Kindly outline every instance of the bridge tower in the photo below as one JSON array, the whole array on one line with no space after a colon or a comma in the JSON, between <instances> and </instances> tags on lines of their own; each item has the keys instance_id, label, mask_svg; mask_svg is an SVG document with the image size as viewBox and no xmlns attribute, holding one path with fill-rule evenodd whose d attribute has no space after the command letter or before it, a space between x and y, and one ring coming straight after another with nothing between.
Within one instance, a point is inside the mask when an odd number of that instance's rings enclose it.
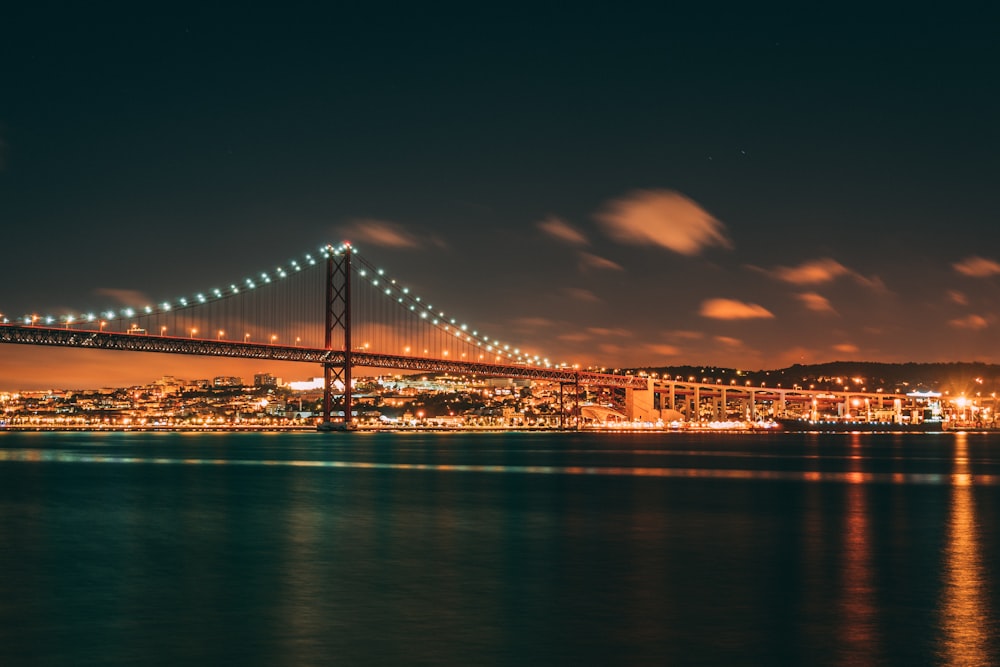
<instances>
[{"instance_id":1,"label":"bridge tower","mask_svg":"<svg viewBox=\"0 0 1000 667\"><path fill-rule=\"evenodd\" d=\"M333 385L335 380L340 380L344 387L344 430L350 430L352 423L352 352L351 329L351 258L353 250L349 243L345 243L345 251L339 255L331 252L327 258L325 290L326 294L325 333L325 349L329 352L334 349L335 333L342 330L343 352L343 363L325 361L324 365L323 427L330 429L333 423L331 418Z\"/></svg>"}]
</instances>

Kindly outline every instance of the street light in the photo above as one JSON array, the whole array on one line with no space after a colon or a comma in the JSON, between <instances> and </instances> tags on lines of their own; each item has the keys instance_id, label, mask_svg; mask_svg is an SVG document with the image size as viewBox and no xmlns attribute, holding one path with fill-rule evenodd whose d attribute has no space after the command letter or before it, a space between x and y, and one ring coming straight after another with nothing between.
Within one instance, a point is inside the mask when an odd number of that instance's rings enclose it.
<instances>
[{"instance_id":1,"label":"street light","mask_svg":"<svg viewBox=\"0 0 1000 667\"><path fill-rule=\"evenodd\" d=\"M217 340L221 340L225 332L223 330L219 330L218 333Z\"/></svg>"},{"instance_id":2,"label":"street light","mask_svg":"<svg viewBox=\"0 0 1000 667\"><path fill-rule=\"evenodd\" d=\"M160 327L161 336L164 336L167 329L168 328L164 325Z\"/></svg>"},{"instance_id":3,"label":"street light","mask_svg":"<svg viewBox=\"0 0 1000 667\"><path fill-rule=\"evenodd\" d=\"M193 338L197 332L198 331L196 328L192 328L190 331L191 333L190 337Z\"/></svg>"},{"instance_id":4,"label":"street light","mask_svg":"<svg viewBox=\"0 0 1000 667\"><path fill-rule=\"evenodd\" d=\"M248 342L250 335L250 333L245 333L244 337L244 341L245 343Z\"/></svg>"},{"instance_id":5,"label":"street light","mask_svg":"<svg viewBox=\"0 0 1000 667\"><path fill-rule=\"evenodd\" d=\"M277 335L276 334L272 334L271 337L271 344L274 345L277 339Z\"/></svg>"}]
</instances>

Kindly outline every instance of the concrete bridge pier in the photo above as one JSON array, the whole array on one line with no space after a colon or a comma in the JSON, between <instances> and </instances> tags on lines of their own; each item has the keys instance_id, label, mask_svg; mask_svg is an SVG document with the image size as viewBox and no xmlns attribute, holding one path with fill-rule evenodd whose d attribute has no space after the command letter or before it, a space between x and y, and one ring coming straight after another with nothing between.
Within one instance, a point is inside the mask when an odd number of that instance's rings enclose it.
<instances>
[{"instance_id":1,"label":"concrete bridge pier","mask_svg":"<svg viewBox=\"0 0 1000 667\"><path fill-rule=\"evenodd\" d=\"M646 421L655 421L659 419L659 410L654 409L654 397L653 380L648 378L646 389L640 390L626 387L625 404L626 416L631 421L639 420Z\"/></svg>"}]
</instances>

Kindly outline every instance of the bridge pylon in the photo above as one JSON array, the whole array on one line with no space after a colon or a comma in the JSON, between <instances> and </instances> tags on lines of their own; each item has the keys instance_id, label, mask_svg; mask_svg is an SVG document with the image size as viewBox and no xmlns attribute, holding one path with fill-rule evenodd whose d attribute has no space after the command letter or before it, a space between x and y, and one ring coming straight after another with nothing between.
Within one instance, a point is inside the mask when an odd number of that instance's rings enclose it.
<instances>
[{"instance_id":1,"label":"bridge pylon","mask_svg":"<svg viewBox=\"0 0 1000 667\"><path fill-rule=\"evenodd\" d=\"M354 249L346 242L343 254L330 253L327 258L325 290L326 294L325 321L325 350L330 351L334 350L335 333L341 330L344 353L342 362L324 362L324 380L323 421L320 428L331 430L335 428L331 417L334 382L338 380L342 382L344 387L344 415L343 430L349 430L352 426L352 369L353 363L351 333L351 257Z\"/></svg>"}]
</instances>

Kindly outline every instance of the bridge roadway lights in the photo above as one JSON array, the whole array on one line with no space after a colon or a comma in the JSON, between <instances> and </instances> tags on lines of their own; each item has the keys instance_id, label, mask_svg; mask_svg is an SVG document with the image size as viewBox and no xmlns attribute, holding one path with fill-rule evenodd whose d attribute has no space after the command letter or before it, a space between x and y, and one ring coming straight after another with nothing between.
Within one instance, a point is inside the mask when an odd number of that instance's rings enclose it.
<instances>
[{"instance_id":1,"label":"bridge roadway lights","mask_svg":"<svg viewBox=\"0 0 1000 667\"><path fill-rule=\"evenodd\" d=\"M343 362L343 352L299 347L199 339L180 338L91 330L12 325L0 325L0 343L27 344L104 350L186 354L206 356L257 359L266 360L325 363Z\"/></svg>"},{"instance_id":2,"label":"bridge roadway lights","mask_svg":"<svg viewBox=\"0 0 1000 667\"><path fill-rule=\"evenodd\" d=\"M206 356L317 363L334 367L348 365L360 367L451 373L466 373L489 377L503 377L642 390L648 389L648 379L639 376L595 373L566 368L554 368L473 362L369 353L352 352L350 361L343 350L275 345L242 341L222 341L214 339L198 339L93 330L2 324L0 328L0 343L25 344L90 349L183 354Z\"/></svg>"}]
</instances>

